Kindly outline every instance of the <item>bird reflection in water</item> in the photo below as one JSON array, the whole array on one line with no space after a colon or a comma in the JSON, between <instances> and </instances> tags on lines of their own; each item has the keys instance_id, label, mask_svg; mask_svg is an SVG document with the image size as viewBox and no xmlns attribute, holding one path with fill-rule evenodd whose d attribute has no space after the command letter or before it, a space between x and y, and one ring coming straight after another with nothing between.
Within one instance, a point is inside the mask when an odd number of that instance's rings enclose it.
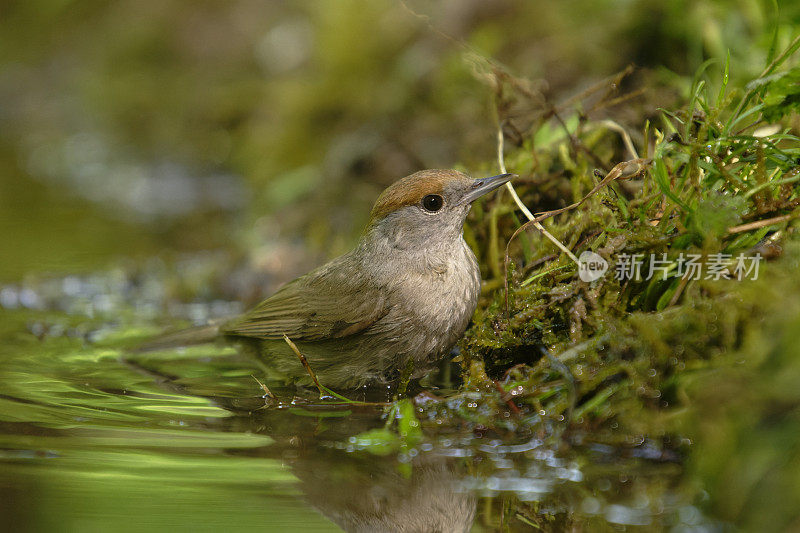
<instances>
[{"instance_id":1,"label":"bird reflection in water","mask_svg":"<svg viewBox=\"0 0 800 533\"><path fill-rule=\"evenodd\" d=\"M473 494L459 488L468 468L463 459L447 457L433 453L420 453L408 463L398 463L397 454L381 456L361 451L349 452L340 445L356 434L380 427L384 424L379 410L356 407L353 413L343 418L297 416L285 409L265 409L248 412L249 416L235 417L237 425L246 424L251 430L274 437L275 443L263 450L271 457L279 457L297 478L308 503L344 530L350 532L465 532L470 530L475 517L476 500Z\"/></svg>"},{"instance_id":2,"label":"bird reflection in water","mask_svg":"<svg viewBox=\"0 0 800 533\"><path fill-rule=\"evenodd\" d=\"M476 503L473 495L458 490L459 470L457 462L447 457L423 456L412 464L409 477L402 476L392 458L358 457L352 454L342 458L341 451L334 456L318 453L300 454L291 464L292 471L300 480L301 487L309 503L347 532L465 532L470 530L474 519Z\"/></svg>"}]
</instances>

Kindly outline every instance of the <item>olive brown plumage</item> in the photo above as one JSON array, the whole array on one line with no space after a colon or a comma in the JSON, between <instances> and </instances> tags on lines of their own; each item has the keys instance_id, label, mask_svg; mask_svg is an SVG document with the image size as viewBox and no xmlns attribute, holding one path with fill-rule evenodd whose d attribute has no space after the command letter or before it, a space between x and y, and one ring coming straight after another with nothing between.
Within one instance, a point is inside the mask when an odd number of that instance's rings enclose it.
<instances>
[{"instance_id":1,"label":"olive brown plumage","mask_svg":"<svg viewBox=\"0 0 800 533\"><path fill-rule=\"evenodd\" d=\"M480 273L476 258L462 237L463 224L473 200L509 181L513 175L508 174L475 180L456 170L425 170L400 179L385 190L376 201L367 227L353 250L289 283L250 311L218 326L211 326L182 337L183 341L202 341L216 334L243 341L257 349L262 357L277 374L291 380L305 379L305 370L284 340L284 334L294 341L324 384L330 387L353 388L369 384L385 384L394 381L409 364L413 364L413 377L421 376L446 354L463 334L476 307L480 289Z\"/></svg>"}]
</instances>

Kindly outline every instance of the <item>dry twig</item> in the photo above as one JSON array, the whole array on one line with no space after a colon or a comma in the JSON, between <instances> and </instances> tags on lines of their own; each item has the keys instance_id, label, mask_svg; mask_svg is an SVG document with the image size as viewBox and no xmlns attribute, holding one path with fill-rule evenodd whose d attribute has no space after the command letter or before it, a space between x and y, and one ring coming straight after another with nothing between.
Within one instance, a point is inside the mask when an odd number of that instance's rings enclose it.
<instances>
[{"instance_id":1,"label":"dry twig","mask_svg":"<svg viewBox=\"0 0 800 533\"><path fill-rule=\"evenodd\" d=\"M300 351L294 342L285 334L282 335L285 341L298 358L313 381L318 389L321 397L325 397L329 396L328 392L324 389L318 380L313 370L304 355Z\"/></svg>"}]
</instances>

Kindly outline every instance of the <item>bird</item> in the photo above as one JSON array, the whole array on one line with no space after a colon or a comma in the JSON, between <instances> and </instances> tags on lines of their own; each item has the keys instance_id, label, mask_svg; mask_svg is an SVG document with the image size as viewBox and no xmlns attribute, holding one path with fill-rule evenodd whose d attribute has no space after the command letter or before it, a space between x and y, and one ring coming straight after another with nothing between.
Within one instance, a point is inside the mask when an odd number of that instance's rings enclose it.
<instances>
[{"instance_id":1,"label":"bird","mask_svg":"<svg viewBox=\"0 0 800 533\"><path fill-rule=\"evenodd\" d=\"M477 180L453 169L432 169L415 172L394 182L379 195L370 213L369 220L356 245L350 251L284 285L271 296L240 316L158 338L142 346L142 351L207 342L219 337L256 351L269 370L268 377L296 383L309 379L306 369L286 340L290 339L309 364L320 383L328 387L348 390L372 386L390 386L402 377L414 378L425 376L447 355L464 333L477 306L481 284L480 268L473 252L463 237L463 226L473 201L510 181L515 175L506 173Z\"/></svg>"}]
</instances>

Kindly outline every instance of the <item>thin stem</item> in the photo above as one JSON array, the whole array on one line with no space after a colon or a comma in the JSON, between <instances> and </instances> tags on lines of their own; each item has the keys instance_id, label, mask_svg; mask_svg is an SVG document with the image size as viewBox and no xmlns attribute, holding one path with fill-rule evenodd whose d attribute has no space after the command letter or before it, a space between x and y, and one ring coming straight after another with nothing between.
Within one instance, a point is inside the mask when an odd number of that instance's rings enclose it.
<instances>
[{"instance_id":1,"label":"thin stem","mask_svg":"<svg viewBox=\"0 0 800 533\"><path fill-rule=\"evenodd\" d=\"M574 262L579 265L579 259L563 244L543 227L540 222L536 221L534 216L521 200L511 182L507 182L506 187L509 191L514 201L518 207L540 232L550 240ZM502 130L502 124L500 124L497 131L497 154L498 164L501 174L507 173L504 161L504 136Z\"/></svg>"},{"instance_id":2,"label":"thin stem","mask_svg":"<svg viewBox=\"0 0 800 533\"><path fill-rule=\"evenodd\" d=\"M329 395L318 380L313 370L304 355L300 351L294 342L285 334L283 334L284 340L299 359L307 372L312 379L319 391L321 398Z\"/></svg>"},{"instance_id":3,"label":"thin stem","mask_svg":"<svg viewBox=\"0 0 800 533\"><path fill-rule=\"evenodd\" d=\"M775 217L728 228L728 234L734 234L749 231L784 222L791 220L797 217L800 213L791 213L789 214Z\"/></svg>"},{"instance_id":4,"label":"thin stem","mask_svg":"<svg viewBox=\"0 0 800 533\"><path fill-rule=\"evenodd\" d=\"M614 121L609 119L606 119L599 122L598 124L618 133L621 137L625 146L631 157L631 159L639 159L638 153L634 146L630 136L626 130L621 125Z\"/></svg>"}]
</instances>

